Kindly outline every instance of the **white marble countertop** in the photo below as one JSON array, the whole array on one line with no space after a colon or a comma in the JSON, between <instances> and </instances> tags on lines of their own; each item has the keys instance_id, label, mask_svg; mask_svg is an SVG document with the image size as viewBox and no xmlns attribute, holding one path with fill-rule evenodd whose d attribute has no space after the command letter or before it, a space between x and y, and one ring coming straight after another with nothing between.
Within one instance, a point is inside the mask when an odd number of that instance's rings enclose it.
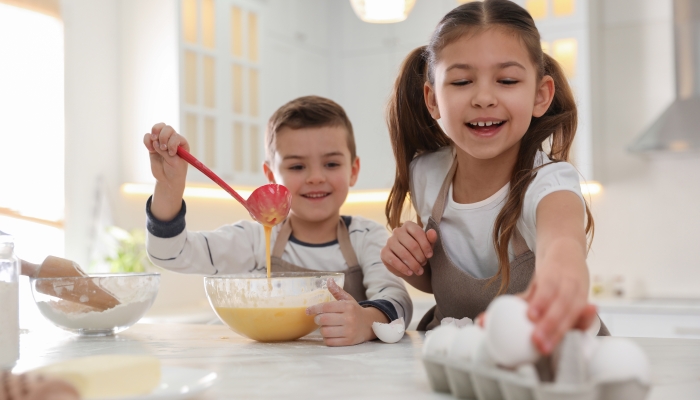
<instances>
[{"instance_id":1,"label":"white marble countertop","mask_svg":"<svg viewBox=\"0 0 700 400\"><path fill-rule=\"evenodd\" d=\"M422 333L411 331L397 344L386 344L375 341L351 347L331 348L324 346L320 336L314 333L298 341L273 344L258 343L239 336L223 325L165 324L138 324L124 332L112 337L80 338L54 328L47 327L25 331L21 336L21 357L14 371L21 372L43 365L80 356L103 354L146 354L160 357L164 366L198 368L216 372L219 376L214 385L195 399L261 398L308 399L318 398L448 399L452 396L431 392L420 358L420 352L424 337ZM635 338L651 358L654 387L648 399L657 400L700 399L700 340Z\"/></svg>"}]
</instances>

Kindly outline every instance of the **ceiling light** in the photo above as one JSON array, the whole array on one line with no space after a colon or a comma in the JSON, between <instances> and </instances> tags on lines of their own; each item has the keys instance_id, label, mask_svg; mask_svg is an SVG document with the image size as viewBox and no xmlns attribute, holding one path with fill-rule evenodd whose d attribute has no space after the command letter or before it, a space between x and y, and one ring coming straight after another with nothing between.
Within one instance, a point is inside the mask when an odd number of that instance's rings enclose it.
<instances>
[{"instance_id":1,"label":"ceiling light","mask_svg":"<svg viewBox=\"0 0 700 400\"><path fill-rule=\"evenodd\" d=\"M353 9L356 14L362 21L370 23L394 23L403 21L407 18L415 3L415 0L350 0Z\"/></svg>"}]
</instances>

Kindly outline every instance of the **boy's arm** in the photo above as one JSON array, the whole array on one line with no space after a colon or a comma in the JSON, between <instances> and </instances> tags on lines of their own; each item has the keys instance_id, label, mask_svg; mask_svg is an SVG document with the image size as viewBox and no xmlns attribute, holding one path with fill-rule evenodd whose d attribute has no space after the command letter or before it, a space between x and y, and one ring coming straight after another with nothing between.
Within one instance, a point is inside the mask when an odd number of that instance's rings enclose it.
<instances>
[{"instance_id":1,"label":"boy's arm","mask_svg":"<svg viewBox=\"0 0 700 400\"><path fill-rule=\"evenodd\" d=\"M169 270L182 273L190 273L206 275L214 275L224 273L249 272L266 267L259 262L255 249L259 247L259 239L253 224L249 224L243 221L233 225L226 225L214 231L202 232L190 232L186 230L185 223L186 204L181 200L181 208L177 215L170 221L162 221L156 218L151 211L152 199L148 199L146 208L147 220L147 230L146 247L149 258L154 264Z\"/></svg>"},{"instance_id":2,"label":"boy's arm","mask_svg":"<svg viewBox=\"0 0 700 400\"><path fill-rule=\"evenodd\" d=\"M363 282L368 300L359 303L364 307L372 307L382 311L390 321L403 317L406 325L411 322L413 311L413 305L409 295L402 281L390 272L383 264L380 253L388 238L388 233L384 227L378 224L372 223L362 239L355 242L359 245L355 249L358 259L363 271ZM358 235L363 233L354 233Z\"/></svg>"}]
</instances>

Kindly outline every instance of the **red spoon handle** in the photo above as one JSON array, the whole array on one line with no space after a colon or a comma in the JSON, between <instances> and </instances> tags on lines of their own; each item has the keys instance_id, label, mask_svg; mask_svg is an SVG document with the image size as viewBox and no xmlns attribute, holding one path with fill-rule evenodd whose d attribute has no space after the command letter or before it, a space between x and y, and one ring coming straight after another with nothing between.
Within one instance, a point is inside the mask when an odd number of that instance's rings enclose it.
<instances>
[{"instance_id":1,"label":"red spoon handle","mask_svg":"<svg viewBox=\"0 0 700 400\"><path fill-rule=\"evenodd\" d=\"M230 194L238 201L247 209L248 209L246 202L239 194L217 175L196 158L179 145L177 151L178 156L179 156L211 179L216 183L222 188Z\"/></svg>"}]
</instances>

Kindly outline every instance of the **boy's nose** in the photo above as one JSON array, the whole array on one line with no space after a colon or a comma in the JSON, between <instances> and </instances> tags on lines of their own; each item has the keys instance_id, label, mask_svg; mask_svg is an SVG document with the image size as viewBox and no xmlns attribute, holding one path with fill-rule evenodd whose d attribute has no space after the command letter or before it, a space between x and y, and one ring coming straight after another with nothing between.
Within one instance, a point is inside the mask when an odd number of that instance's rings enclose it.
<instances>
[{"instance_id":1,"label":"boy's nose","mask_svg":"<svg viewBox=\"0 0 700 400\"><path fill-rule=\"evenodd\" d=\"M324 175L322 170L317 168L309 168L309 173L306 180L308 184L316 184L325 182L325 175Z\"/></svg>"}]
</instances>

